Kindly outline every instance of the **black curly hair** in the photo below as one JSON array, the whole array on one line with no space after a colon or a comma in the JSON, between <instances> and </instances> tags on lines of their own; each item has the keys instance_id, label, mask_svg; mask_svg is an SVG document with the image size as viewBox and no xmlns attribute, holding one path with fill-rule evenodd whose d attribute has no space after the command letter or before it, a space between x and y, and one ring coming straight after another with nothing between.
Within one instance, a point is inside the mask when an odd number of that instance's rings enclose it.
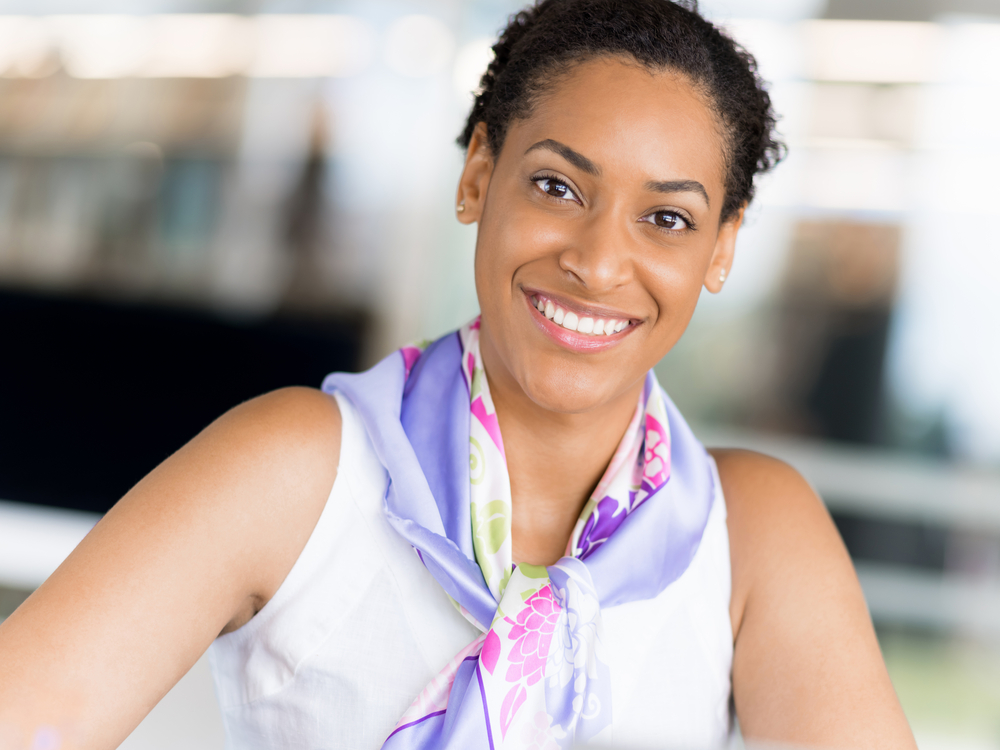
<instances>
[{"instance_id":1,"label":"black curly hair","mask_svg":"<svg viewBox=\"0 0 1000 750\"><path fill-rule=\"evenodd\" d=\"M754 57L698 13L697 0L542 0L512 16L493 48L495 56L481 80L476 98L458 143L466 149L478 122L486 123L488 143L494 154L500 154L511 120L527 118L539 96L576 63L606 55L628 56L649 69L681 72L707 96L726 133L726 196L721 215L723 221L732 218L754 195L754 175L770 170L784 157L785 147L775 134L776 117L765 85L758 74Z\"/></svg>"}]
</instances>

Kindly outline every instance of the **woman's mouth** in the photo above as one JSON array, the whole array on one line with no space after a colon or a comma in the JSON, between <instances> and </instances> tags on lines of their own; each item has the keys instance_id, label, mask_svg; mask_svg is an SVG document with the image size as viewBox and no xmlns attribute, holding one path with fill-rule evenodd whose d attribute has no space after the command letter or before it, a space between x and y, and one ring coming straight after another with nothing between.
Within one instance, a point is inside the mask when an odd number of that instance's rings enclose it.
<instances>
[{"instance_id":1,"label":"woman's mouth","mask_svg":"<svg viewBox=\"0 0 1000 750\"><path fill-rule=\"evenodd\" d=\"M532 305L551 322L566 330L594 337L609 336L620 333L632 325L632 320L624 318L596 317L570 310L539 293L533 293L529 298Z\"/></svg>"},{"instance_id":2,"label":"woman's mouth","mask_svg":"<svg viewBox=\"0 0 1000 750\"><path fill-rule=\"evenodd\" d=\"M528 311L535 325L553 341L573 351L583 353L594 353L615 347L621 343L644 322L640 319L630 318L618 311L574 304L568 301L559 302L539 292L524 289L526 306L533 309Z\"/></svg>"}]
</instances>

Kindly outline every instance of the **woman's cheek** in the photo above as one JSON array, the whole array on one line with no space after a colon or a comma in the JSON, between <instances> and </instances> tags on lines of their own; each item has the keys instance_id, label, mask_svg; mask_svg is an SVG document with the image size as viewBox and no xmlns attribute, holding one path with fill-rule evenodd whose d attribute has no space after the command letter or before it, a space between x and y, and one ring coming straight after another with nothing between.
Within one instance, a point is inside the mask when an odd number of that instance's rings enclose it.
<instances>
[{"instance_id":1,"label":"woman's cheek","mask_svg":"<svg viewBox=\"0 0 1000 750\"><path fill-rule=\"evenodd\" d=\"M571 229L566 217L555 215L543 209L530 199L508 201L498 214L501 219L498 228L498 233L504 246L504 254L509 261L520 266L556 252L568 242Z\"/></svg>"}]
</instances>

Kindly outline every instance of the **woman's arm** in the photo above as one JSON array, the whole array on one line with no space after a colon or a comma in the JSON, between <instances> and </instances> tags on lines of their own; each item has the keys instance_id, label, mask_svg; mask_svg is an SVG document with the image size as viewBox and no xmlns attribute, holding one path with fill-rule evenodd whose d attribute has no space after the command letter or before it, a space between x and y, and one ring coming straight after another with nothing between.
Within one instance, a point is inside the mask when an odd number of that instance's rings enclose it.
<instances>
[{"instance_id":1,"label":"woman's arm","mask_svg":"<svg viewBox=\"0 0 1000 750\"><path fill-rule=\"evenodd\" d=\"M746 738L811 746L845 748L916 748L915 743L885 668L860 586L843 543L821 501L797 472L777 460L747 451L715 451L727 503L733 576L732 615L734 637L733 690L741 730Z\"/></svg>"},{"instance_id":2,"label":"woman's arm","mask_svg":"<svg viewBox=\"0 0 1000 750\"><path fill-rule=\"evenodd\" d=\"M104 517L56 572L0 627L0 738L2 747L30 747L38 729L50 726L60 733L64 748L115 748L222 632L242 626L276 592L301 552L322 511L337 473L342 420L334 399L318 391L294 387L262 396L228 412L141 481Z\"/></svg>"}]
</instances>

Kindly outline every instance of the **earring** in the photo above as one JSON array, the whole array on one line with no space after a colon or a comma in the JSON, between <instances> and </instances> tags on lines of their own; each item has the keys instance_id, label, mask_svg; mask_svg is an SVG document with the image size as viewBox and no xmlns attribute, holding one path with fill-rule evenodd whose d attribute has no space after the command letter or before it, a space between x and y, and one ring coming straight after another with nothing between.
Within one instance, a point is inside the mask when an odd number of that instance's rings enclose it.
<instances>
[{"instance_id":1,"label":"earring","mask_svg":"<svg viewBox=\"0 0 1000 750\"><path fill-rule=\"evenodd\" d=\"M725 283L726 279L726 272L724 268L720 273L720 275L719 279L720 283Z\"/></svg>"},{"instance_id":2,"label":"earring","mask_svg":"<svg viewBox=\"0 0 1000 750\"><path fill-rule=\"evenodd\" d=\"M466 207L465 206L465 202L463 199L458 205L456 209L457 212L460 213L464 212Z\"/></svg>"}]
</instances>

